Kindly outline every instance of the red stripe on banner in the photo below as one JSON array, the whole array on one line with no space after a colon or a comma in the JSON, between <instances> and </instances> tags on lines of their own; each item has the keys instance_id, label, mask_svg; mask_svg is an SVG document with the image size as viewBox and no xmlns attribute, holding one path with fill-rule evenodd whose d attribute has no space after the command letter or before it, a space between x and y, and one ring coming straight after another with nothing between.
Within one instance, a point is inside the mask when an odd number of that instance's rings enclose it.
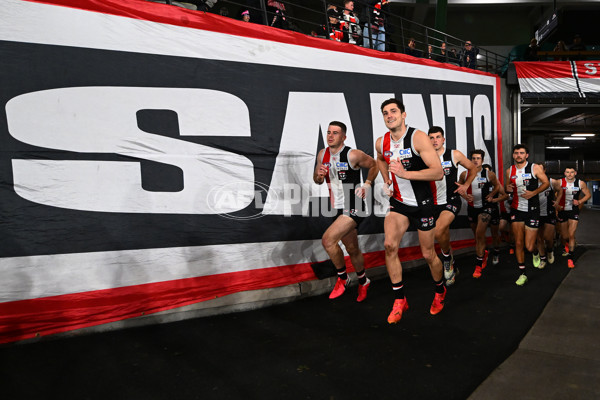
<instances>
[{"instance_id":1,"label":"red stripe on banner","mask_svg":"<svg viewBox=\"0 0 600 400\"><path fill-rule=\"evenodd\" d=\"M496 76L490 73L456 66L427 59L417 58L399 53L383 52L355 45L322 38L317 38L300 33L242 21L210 13L141 0L129 0L125 2L118 0L23 0L28 2L60 6L118 16L208 31L217 32L258 39L348 53L393 60L445 69L467 71L471 73L488 76Z\"/></svg>"},{"instance_id":2,"label":"red stripe on banner","mask_svg":"<svg viewBox=\"0 0 600 400\"><path fill-rule=\"evenodd\" d=\"M600 61L578 61L574 63L576 64L578 77L581 79L585 79L589 78L592 79L597 78L595 79L600 79Z\"/></svg>"},{"instance_id":3,"label":"red stripe on banner","mask_svg":"<svg viewBox=\"0 0 600 400\"><path fill-rule=\"evenodd\" d=\"M531 78L573 78L573 75L570 62L566 61L558 61L556 62L514 62L516 69L518 79Z\"/></svg>"},{"instance_id":4,"label":"red stripe on banner","mask_svg":"<svg viewBox=\"0 0 600 400\"><path fill-rule=\"evenodd\" d=\"M63 295L43 298L17 301L0 304L0 343L6 343L74 330L142 316L209 300L238 292L279 287L301 282L315 280L315 276L309 262L300 264L177 280ZM385 265L385 251L378 251L364 254L365 269ZM415 260L422 258L419 246L399 249L401 261ZM462 240L451 243L455 250L473 246L473 240ZM347 256L346 263L349 271L354 271Z\"/></svg>"}]
</instances>

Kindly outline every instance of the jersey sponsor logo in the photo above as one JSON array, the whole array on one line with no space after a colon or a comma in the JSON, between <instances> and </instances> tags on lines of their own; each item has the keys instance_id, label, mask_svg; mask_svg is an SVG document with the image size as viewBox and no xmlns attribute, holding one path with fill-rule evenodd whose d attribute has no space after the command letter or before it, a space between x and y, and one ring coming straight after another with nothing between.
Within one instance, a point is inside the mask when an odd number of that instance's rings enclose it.
<instances>
[{"instance_id":1,"label":"jersey sponsor logo","mask_svg":"<svg viewBox=\"0 0 600 400\"><path fill-rule=\"evenodd\" d=\"M388 158L392 157L393 153L392 151L385 151L384 153L384 157Z\"/></svg>"},{"instance_id":2,"label":"jersey sponsor logo","mask_svg":"<svg viewBox=\"0 0 600 400\"><path fill-rule=\"evenodd\" d=\"M337 169L342 170L348 170L349 166L349 164L345 162L338 162L335 164Z\"/></svg>"},{"instance_id":3,"label":"jersey sponsor logo","mask_svg":"<svg viewBox=\"0 0 600 400\"><path fill-rule=\"evenodd\" d=\"M533 177L531 173L525 173L521 174L521 176L523 179L532 179Z\"/></svg>"},{"instance_id":4,"label":"jersey sponsor logo","mask_svg":"<svg viewBox=\"0 0 600 400\"><path fill-rule=\"evenodd\" d=\"M400 159L412 158L412 152L410 148L406 148L408 149L401 149L398 151L398 155Z\"/></svg>"},{"instance_id":5,"label":"jersey sponsor logo","mask_svg":"<svg viewBox=\"0 0 600 400\"><path fill-rule=\"evenodd\" d=\"M331 163L330 162L326 162L322 164L328 168L332 167L331 166Z\"/></svg>"}]
</instances>

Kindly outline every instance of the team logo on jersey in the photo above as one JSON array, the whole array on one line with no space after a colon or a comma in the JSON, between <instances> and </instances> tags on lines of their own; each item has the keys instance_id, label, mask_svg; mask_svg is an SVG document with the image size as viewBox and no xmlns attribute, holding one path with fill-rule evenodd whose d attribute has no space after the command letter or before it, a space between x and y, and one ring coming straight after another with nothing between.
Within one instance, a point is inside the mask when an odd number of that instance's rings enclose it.
<instances>
[{"instance_id":1,"label":"team logo on jersey","mask_svg":"<svg viewBox=\"0 0 600 400\"><path fill-rule=\"evenodd\" d=\"M326 162L322 164L328 168L332 167L331 166L331 163L330 162Z\"/></svg>"},{"instance_id":2,"label":"team logo on jersey","mask_svg":"<svg viewBox=\"0 0 600 400\"><path fill-rule=\"evenodd\" d=\"M339 180L345 180L347 176L347 173L344 171L338 171L338 176Z\"/></svg>"},{"instance_id":3,"label":"team logo on jersey","mask_svg":"<svg viewBox=\"0 0 600 400\"><path fill-rule=\"evenodd\" d=\"M411 163L409 159L402 159L401 161L403 166L405 169L409 169L411 167Z\"/></svg>"},{"instance_id":4,"label":"team logo on jersey","mask_svg":"<svg viewBox=\"0 0 600 400\"><path fill-rule=\"evenodd\" d=\"M384 157L388 158L392 157L393 153L394 152L387 150L389 151L385 151L384 153Z\"/></svg>"},{"instance_id":5,"label":"team logo on jersey","mask_svg":"<svg viewBox=\"0 0 600 400\"><path fill-rule=\"evenodd\" d=\"M336 168L340 170L348 170L348 168L349 164L345 162L337 162L336 164Z\"/></svg>"}]
</instances>

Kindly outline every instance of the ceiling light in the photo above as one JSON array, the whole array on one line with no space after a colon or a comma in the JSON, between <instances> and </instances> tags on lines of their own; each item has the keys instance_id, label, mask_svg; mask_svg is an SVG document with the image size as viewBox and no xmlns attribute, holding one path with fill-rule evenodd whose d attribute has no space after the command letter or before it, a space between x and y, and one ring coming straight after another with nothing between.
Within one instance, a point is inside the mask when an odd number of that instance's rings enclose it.
<instances>
[{"instance_id":1,"label":"ceiling light","mask_svg":"<svg viewBox=\"0 0 600 400\"><path fill-rule=\"evenodd\" d=\"M578 137L570 136L568 137L564 137L561 139L566 140L586 140L586 137Z\"/></svg>"},{"instance_id":2,"label":"ceiling light","mask_svg":"<svg viewBox=\"0 0 600 400\"><path fill-rule=\"evenodd\" d=\"M568 146L551 146L547 147L547 149L570 149L570 147Z\"/></svg>"},{"instance_id":3,"label":"ceiling light","mask_svg":"<svg viewBox=\"0 0 600 400\"><path fill-rule=\"evenodd\" d=\"M574 133L570 136L577 137L591 137L595 136L595 133Z\"/></svg>"}]
</instances>

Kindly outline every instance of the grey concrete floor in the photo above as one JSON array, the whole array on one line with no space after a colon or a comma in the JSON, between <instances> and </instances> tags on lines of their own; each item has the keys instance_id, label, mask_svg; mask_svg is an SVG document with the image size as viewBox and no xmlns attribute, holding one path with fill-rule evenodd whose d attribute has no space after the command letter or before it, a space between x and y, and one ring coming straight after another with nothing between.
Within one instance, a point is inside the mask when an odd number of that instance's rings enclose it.
<instances>
[{"instance_id":1,"label":"grey concrete floor","mask_svg":"<svg viewBox=\"0 0 600 400\"><path fill-rule=\"evenodd\" d=\"M471 400L489 399L543 399L547 400L584 399L600 399L600 298L599 294L600 268L600 210L583 209L576 236L578 245L586 247L586 251L576 262L576 266L566 277L534 325L522 341L516 351L491 374L475 391L470 397Z\"/></svg>"}]
</instances>

